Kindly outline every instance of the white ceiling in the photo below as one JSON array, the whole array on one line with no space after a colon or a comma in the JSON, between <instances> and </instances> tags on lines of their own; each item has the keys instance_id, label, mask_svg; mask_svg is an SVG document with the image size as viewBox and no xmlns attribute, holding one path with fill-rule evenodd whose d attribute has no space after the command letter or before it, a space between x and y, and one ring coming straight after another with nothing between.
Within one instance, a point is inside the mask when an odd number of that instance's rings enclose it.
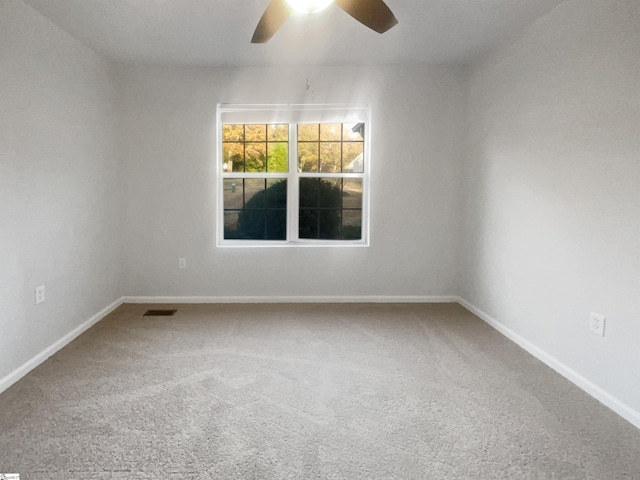
<instances>
[{"instance_id":1,"label":"white ceiling","mask_svg":"<svg viewBox=\"0 0 640 480\"><path fill-rule=\"evenodd\" d=\"M115 60L131 63L197 65L330 65L353 64L358 65L440 63L464 63L518 32L531 22L556 6L564 0L385 0L398 19L400 23L382 36L364 27L334 5L316 16L291 17L269 43L261 45L250 44L251 35L270 0L24 0L28 4L91 48Z\"/></svg>"}]
</instances>

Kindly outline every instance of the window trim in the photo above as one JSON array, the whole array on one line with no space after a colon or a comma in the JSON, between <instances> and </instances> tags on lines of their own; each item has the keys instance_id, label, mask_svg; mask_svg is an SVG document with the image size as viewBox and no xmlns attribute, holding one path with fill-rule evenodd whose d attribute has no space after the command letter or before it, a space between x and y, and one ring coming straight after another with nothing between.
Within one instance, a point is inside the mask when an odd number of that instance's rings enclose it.
<instances>
[{"instance_id":1,"label":"window trim","mask_svg":"<svg viewBox=\"0 0 640 480\"><path fill-rule=\"evenodd\" d=\"M369 105L317 104L263 105L229 104L218 103L217 107L216 144L216 244L217 248L289 247L368 247L370 243L370 185L371 163L371 114ZM299 197L299 178L361 178L363 186L362 205L362 238L358 240L338 240L304 239L298 238L299 232L298 213L299 207L296 203ZM241 240L224 238L224 180L231 178L287 178L287 240ZM356 123L359 121L364 122L368 132L364 139L364 172L360 173L298 172L298 157L297 125L305 123ZM275 123L288 124L289 128L288 161L289 172L223 172L223 141L222 132L224 123L265 124ZM232 116L232 121L225 121L224 116Z\"/></svg>"}]
</instances>

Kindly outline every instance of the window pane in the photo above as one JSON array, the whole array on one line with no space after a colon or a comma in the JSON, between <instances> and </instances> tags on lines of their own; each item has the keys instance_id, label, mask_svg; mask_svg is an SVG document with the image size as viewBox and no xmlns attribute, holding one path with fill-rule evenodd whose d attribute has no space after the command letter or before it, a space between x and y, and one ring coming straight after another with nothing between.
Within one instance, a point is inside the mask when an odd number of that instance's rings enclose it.
<instances>
[{"instance_id":1,"label":"window pane","mask_svg":"<svg viewBox=\"0 0 640 480\"><path fill-rule=\"evenodd\" d=\"M265 179L244 179L244 209L256 209L265 207Z\"/></svg>"},{"instance_id":2,"label":"window pane","mask_svg":"<svg viewBox=\"0 0 640 480\"><path fill-rule=\"evenodd\" d=\"M244 171L244 143L225 143L223 146L223 171L232 171L236 172L240 171Z\"/></svg>"},{"instance_id":3,"label":"window pane","mask_svg":"<svg viewBox=\"0 0 640 480\"><path fill-rule=\"evenodd\" d=\"M241 237L238 228L238 221L239 211L224 211L224 238L227 239L241 239Z\"/></svg>"},{"instance_id":4,"label":"window pane","mask_svg":"<svg viewBox=\"0 0 640 480\"><path fill-rule=\"evenodd\" d=\"M362 179L356 178L358 179L344 179L343 181L342 204L343 208L353 208L362 209Z\"/></svg>"},{"instance_id":5,"label":"window pane","mask_svg":"<svg viewBox=\"0 0 640 480\"><path fill-rule=\"evenodd\" d=\"M287 214L286 209L268 210L266 212L266 239L271 240L286 240L286 232Z\"/></svg>"},{"instance_id":6,"label":"window pane","mask_svg":"<svg viewBox=\"0 0 640 480\"><path fill-rule=\"evenodd\" d=\"M260 142L261 143L253 142L247 142L245 145L245 172L262 172L266 171L266 143Z\"/></svg>"},{"instance_id":7,"label":"window pane","mask_svg":"<svg viewBox=\"0 0 640 480\"><path fill-rule=\"evenodd\" d=\"M266 207L270 209L278 208L279 209L283 208L286 209L287 205L287 179L271 179L267 180L266 199Z\"/></svg>"},{"instance_id":8,"label":"window pane","mask_svg":"<svg viewBox=\"0 0 640 480\"><path fill-rule=\"evenodd\" d=\"M342 124L320 124L320 141L340 141L341 139L342 128Z\"/></svg>"},{"instance_id":9,"label":"window pane","mask_svg":"<svg viewBox=\"0 0 640 480\"><path fill-rule=\"evenodd\" d=\"M222 166L223 172L288 172L288 132L289 126L285 124L266 125L260 124L236 125L228 124L223 126L223 157ZM267 137L271 140L268 144Z\"/></svg>"},{"instance_id":10,"label":"window pane","mask_svg":"<svg viewBox=\"0 0 640 480\"><path fill-rule=\"evenodd\" d=\"M350 172L361 173L364 171L363 164L363 142L345 142L343 145L343 172Z\"/></svg>"},{"instance_id":11,"label":"window pane","mask_svg":"<svg viewBox=\"0 0 640 480\"><path fill-rule=\"evenodd\" d=\"M242 179L225 179L224 182L223 196L224 198L224 209L241 209L243 206L243 183Z\"/></svg>"},{"instance_id":12,"label":"window pane","mask_svg":"<svg viewBox=\"0 0 640 480\"><path fill-rule=\"evenodd\" d=\"M320 142L320 172L341 172L341 142Z\"/></svg>"},{"instance_id":13,"label":"window pane","mask_svg":"<svg viewBox=\"0 0 640 480\"><path fill-rule=\"evenodd\" d=\"M257 240L266 238L266 210L262 209L248 209L246 208L239 212L238 223L238 238L245 239L252 239Z\"/></svg>"},{"instance_id":14,"label":"window pane","mask_svg":"<svg viewBox=\"0 0 640 480\"><path fill-rule=\"evenodd\" d=\"M341 217L339 209L327 209L325 210L319 210L319 233L318 238L328 240L339 240L340 238Z\"/></svg>"},{"instance_id":15,"label":"window pane","mask_svg":"<svg viewBox=\"0 0 640 480\"><path fill-rule=\"evenodd\" d=\"M299 230L298 234L299 238L312 239L339 239L341 227L341 185L342 179L312 178L301 178L299 185Z\"/></svg>"},{"instance_id":16,"label":"window pane","mask_svg":"<svg viewBox=\"0 0 640 480\"><path fill-rule=\"evenodd\" d=\"M299 206L302 208L312 207L329 208L340 208L341 194L340 183L342 179L308 178L301 178L299 185Z\"/></svg>"},{"instance_id":17,"label":"window pane","mask_svg":"<svg viewBox=\"0 0 640 480\"><path fill-rule=\"evenodd\" d=\"M319 204L319 183L320 179L316 178L301 178L299 182L299 204L300 208L304 208L308 207L317 208Z\"/></svg>"},{"instance_id":18,"label":"window pane","mask_svg":"<svg viewBox=\"0 0 640 480\"><path fill-rule=\"evenodd\" d=\"M245 125L245 141L249 142L250 141L256 142L257 141L262 141L262 142L266 141L266 125L260 124L262 125Z\"/></svg>"},{"instance_id":19,"label":"window pane","mask_svg":"<svg viewBox=\"0 0 640 480\"><path fill-rule=\"evenodd\" d=\"M365 125L364 123L356 123L354 124L343 124L343 141L361 141L364 139Z\"/></svg>"},{"instance_id":20,"label":"window pane","mask_svg":"<svg viewBox=\"0 0 640 480\"><path fill-rule=\"evenodd\" d=\"M224 179L224 239L263 240L285 240L287 227L287 179Z\"/></svg>"},{"instance_id":21,"label":"window pane","mask_svg":"<svg viewBox=\"0 0 640 480\"><path fill-rule=\"evenodd\" d=\"M267 132L267 141L282 141L287 142L288 140L289 127L288 124L272 124L268 125Z\"/></svg>"},{"instance_id":22,"label":"window pane","mask_svg":"<svg viewBox=\"0 0 640 480\"><path fill-rule=\"evenodd\" d=\"M227 125L223 125L223 141L226 142L233 141L242 142L244 139L244 125L240 124L241 125L233 125L229 124Z\"/></svg>"},{"instance_id":23,"label":"window pane","mask_svg":"<svg viewBox=\"0 0 640 480\"><path fill-rule=\"evenodd\" d=\"M342 240L360 240L362 237L362 210L342 210Z\"/></svg>"},{"instance_id":24,"label":"window pane","mask_svg":"<svg viewBox=\"0 0 640 480\"><path fill-rule=\"evenodd\" d=\"M304 172L314 172L318 170L318 165L319 151L317 143L298 143L298 167L299 171Z\"/></svg>"},{"instance_id":25,"label":"window pane","mask_svg":"<svg viewBox=\"0 0 640 480\"><path fill-rule=\"evenodd\" d=\"M298 124L298 141L319 141L319 124Z\"/></svg>"},{"instance_id":26,"label":"window pane","mask_svg":"<svg viewBox=\"0 0 640 480\"><path fill-rule=\"evenodd\" d=\"M320 179L318 187L319 189L319 208L341 208L341 179Z\"/></svg>"},{"instance_id":27,"label":"window pane","mask_svg":"<svg viewBox=\"0 0 640 480\"><path fill-rule=\"evenodd\" d=\"M288 172L288 143L282 142L275 143L271 142L267 144L267 171L272 172Z\"/></svg>"},{"instance_id":28,"label":"window pane","mask_svg":"<svg viewBox=\"0 0 640 480\"><path fill-rule=\"evenodd\" d=\"M299 212L299 238L307 239L311 239L318 238L318 209L301 209Z\"/></svg>"}]
</instances>

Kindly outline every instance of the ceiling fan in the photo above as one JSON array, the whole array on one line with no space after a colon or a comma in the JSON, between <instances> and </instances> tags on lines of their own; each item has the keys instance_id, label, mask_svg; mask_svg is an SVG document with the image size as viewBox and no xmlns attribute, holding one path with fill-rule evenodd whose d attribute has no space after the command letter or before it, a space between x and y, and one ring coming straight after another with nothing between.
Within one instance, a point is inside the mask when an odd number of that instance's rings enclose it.
<instances>
[{"instance_id":1,"label":"ceiling fan","mask_svg":"<svg viewBox=\"0 0 640 480\"><path fill-rule=\"evenodd\" d=\"M302 13L315 13L326 9L332 2L355 19L364 25L379 33L384 33L399 22L383 0L271 0L259 22L254 33L251 43L266 43L278 30L292 13L296 11Z\"/></svg>"}]
</instances>

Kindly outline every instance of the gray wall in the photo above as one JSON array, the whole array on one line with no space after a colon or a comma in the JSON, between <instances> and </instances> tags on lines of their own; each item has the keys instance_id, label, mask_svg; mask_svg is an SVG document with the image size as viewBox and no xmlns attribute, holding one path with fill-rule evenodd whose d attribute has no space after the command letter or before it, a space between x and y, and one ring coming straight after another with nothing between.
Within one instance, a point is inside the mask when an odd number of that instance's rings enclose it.
<instances>
[{"instance_id":1,"label":"gray wall","mask_svg":"<svg viewBox=\"0 0 640 480\"><path fill-rule=\"evenodd\" d=\"M124 247L126 290L129 296L303 296L411 296L452 295L456 289L457 254L455 241L459 236L460 179L462 150L458 135L463 126L464 90L457 72L437 67L323 68L242 68L220 69L122 68L124 129ZM216 103L371 103L372 113L371 138L371 246L367 248L216 248L215 143ZM178 270L178 257L187 257L188 269Z\"/></svg>"},{"instance_id":2,"label":"gray wall","mask_svg":"<svg viewBox=\"0 0 640 480\"><path fill-rule=\"evenodd\" d=\"M117 299L122 293L119 288L120 260L118 185L115 145L115 71L113 66L18 0L1 0L0 5L0 380ZM34 302L34 287L46 284L47 301L36 306Z\"/></svg>"},{"instance_id":3,"label":"gray wall","mask_svg":"<svg viewBox=\"0 0 640 480\"><path fill-rule=\"evenodd\" d=\"M523 34L478 63L470 78L468 124L469 151L465 171L467 200L463 252L466 257L461 284L462 297L588 381L592 393L601 389L640 413L640 385L638 374L640 363L640 27L640 4L635 0L569 0L527 28ZM606 335L603 339L588 329L590 311L607 316Z\"/></svg>"}]
</instances>

